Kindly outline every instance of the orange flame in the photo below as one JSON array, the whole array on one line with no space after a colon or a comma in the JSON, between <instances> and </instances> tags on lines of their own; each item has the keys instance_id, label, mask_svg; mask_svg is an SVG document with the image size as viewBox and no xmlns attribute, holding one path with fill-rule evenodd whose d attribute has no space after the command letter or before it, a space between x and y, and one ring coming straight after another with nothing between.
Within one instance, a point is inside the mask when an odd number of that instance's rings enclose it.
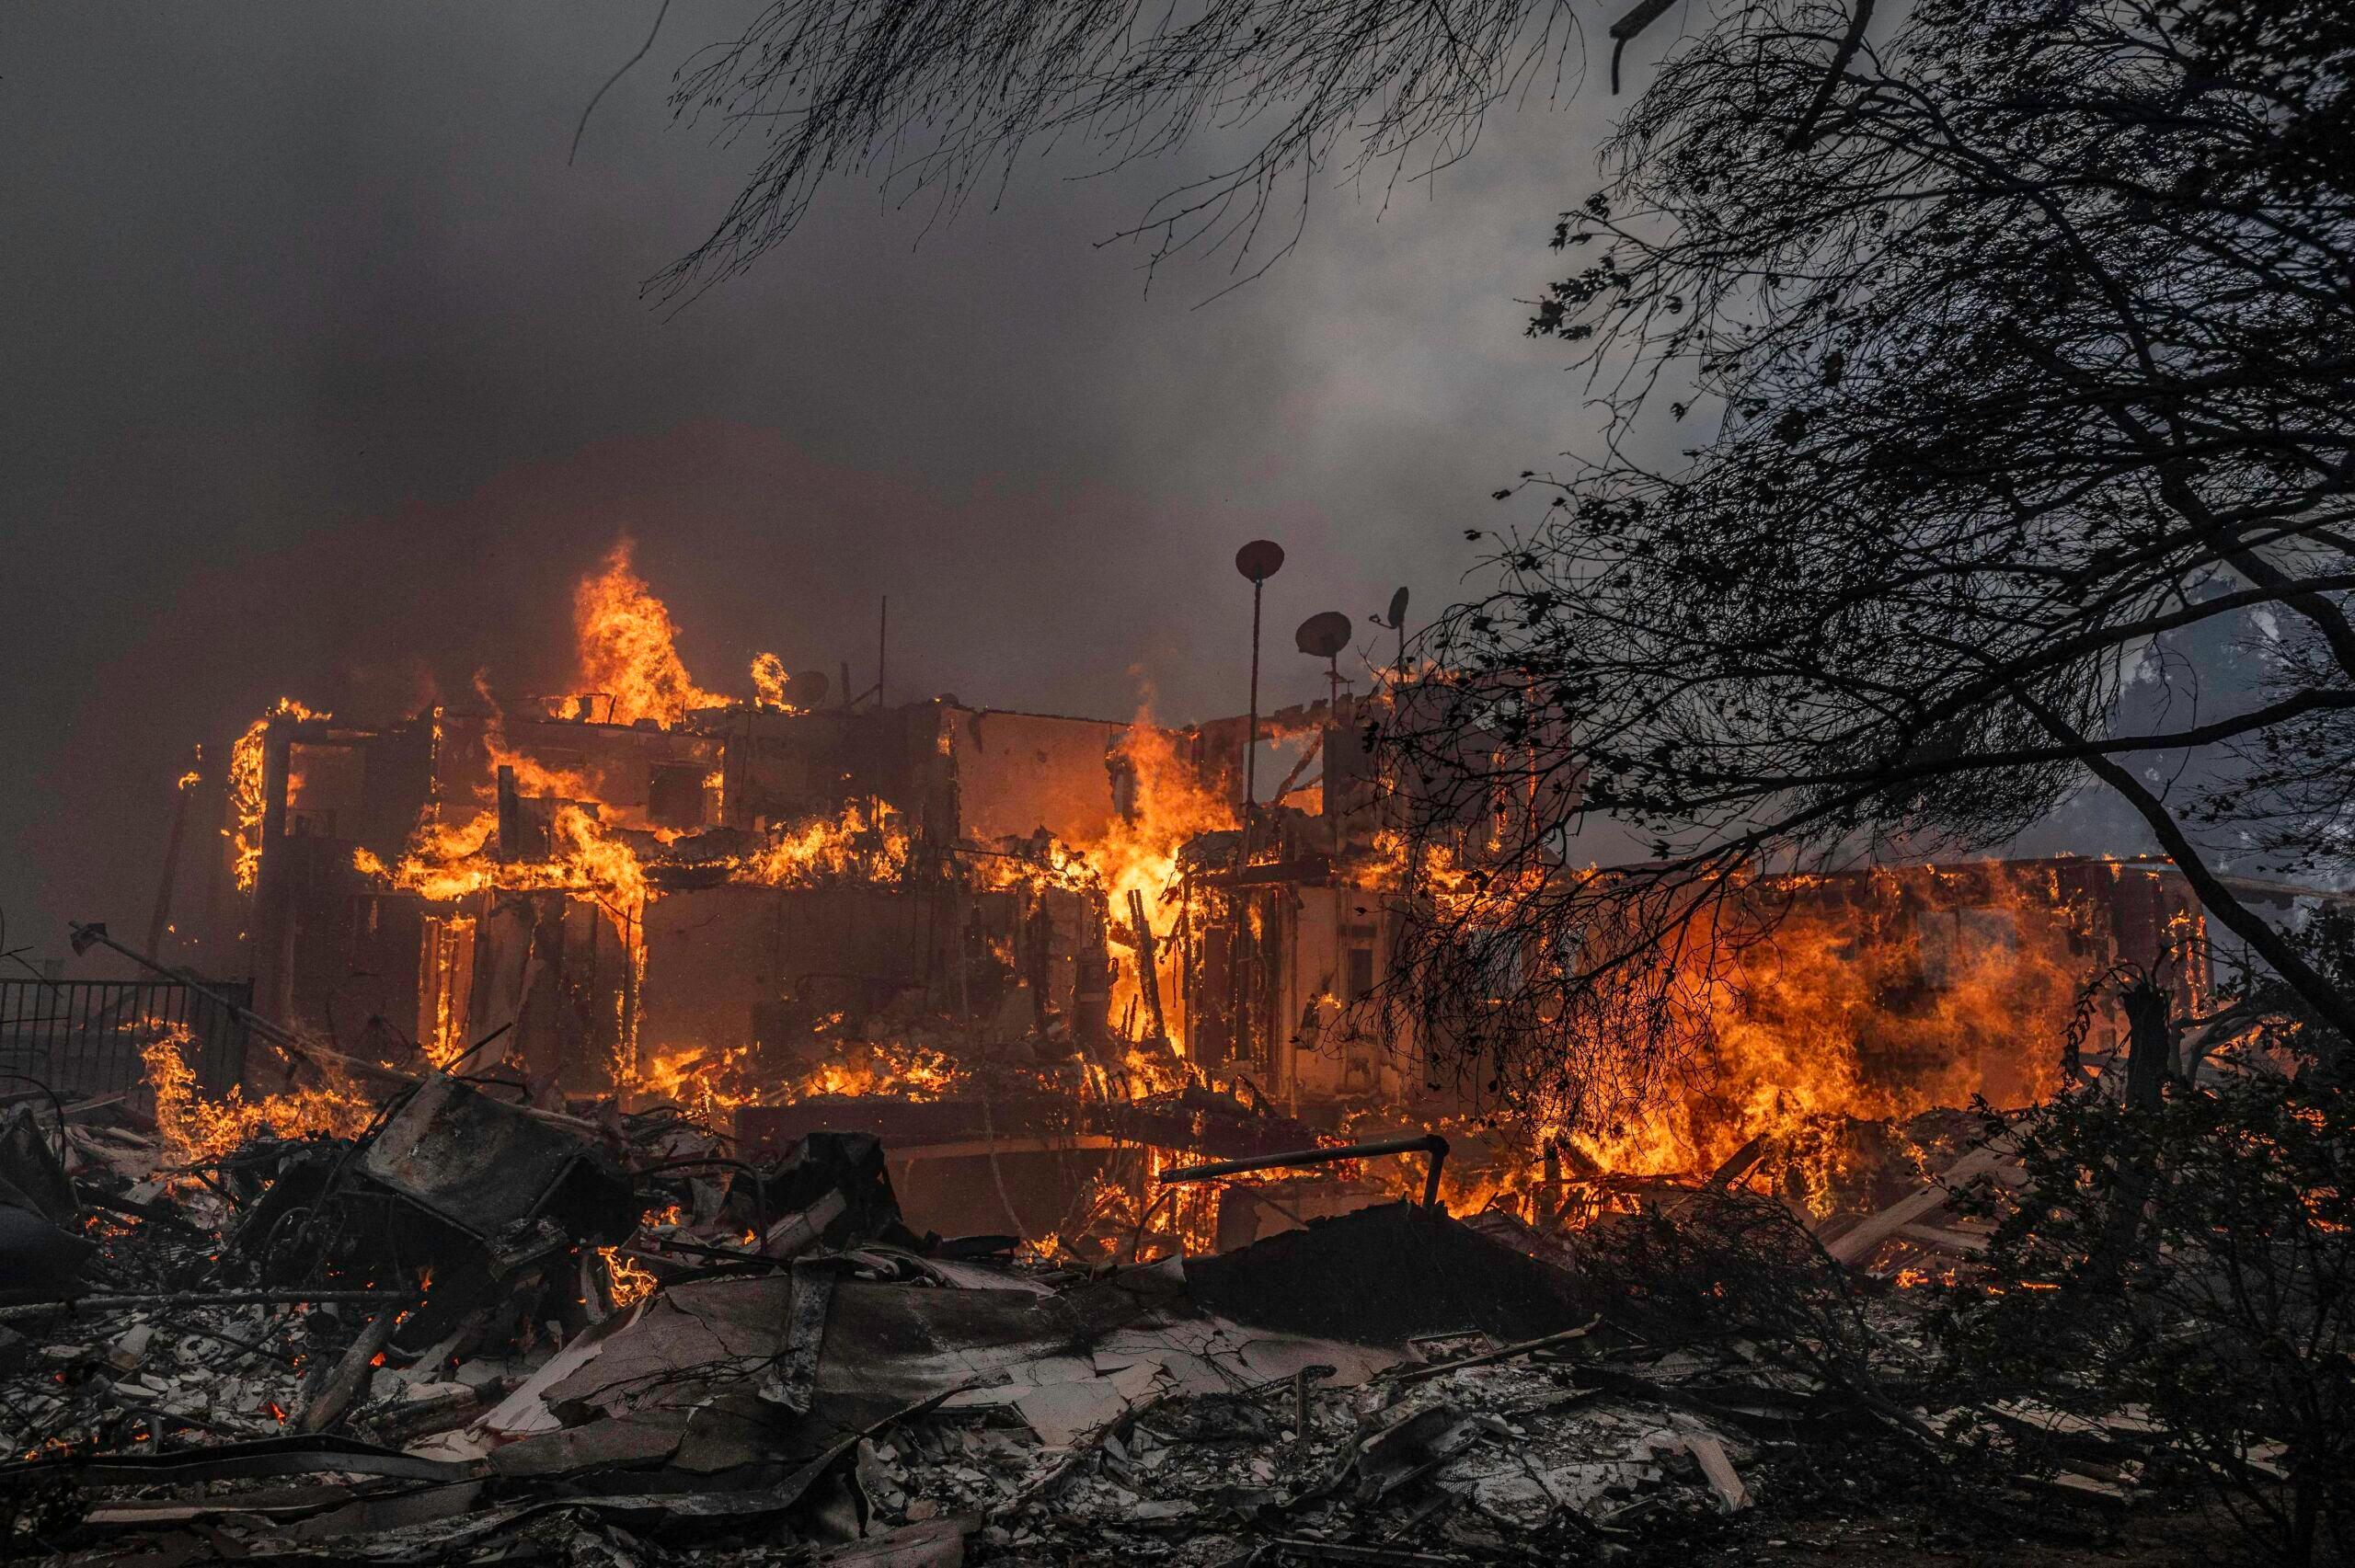
<instances>
[{"instance_id":1,"label":"orange flame","mask_svg":"<svg viewBox=\"0 0 2355 1568\"><path fill-rule=\"evenodd\" d=\"M672 1102L706 1119L717 1120L748 1104L787 1104L815 1096L890 1095L913 1101L936 1100L955 1092L967 1079L965 1070L938 1050L907 1041L836 1041L831 1046L836 1054L781 1085L758 1074L748 1047L716 1052L701 1045L641 1052L630 1086L651 1100Z\"/></svg>"},{"instance_id":2,"label":"orange flame","mask_svg":"<svg viewBox=\"0 0 2355 1568\"><path fill-rule=\"evenodd\" d=\"M1936 891L1947 872L1874 872L1871 891L1852 903L1814 896L1828 884L1785 877L1779 889L1797 896L1771 930L1721 956L1722 970L1705 974L1697 958L1681 977L1676 1003L1694 1057L1693 1070L1646 1094L1641 1114L1612 1126L1543 1128L1604 1169L1624 1174L1707 1173L1755 1138L1764 1138L1812 1210L1827 1213L1848 1151L1838 1131L1846 1120L1901 1123L1932 1108L1965 1105L1979 1095L2000 1106L2028 1104L2058 1089L2060 1046L2087 968L2088 910L2073 902L2051 870L1970 872L1983 884L1956 906Z\"/></svg>"},{"instance_id":3,"label":"orange flame","mask_svg":"<svg viewBox=\"0 0 2355 1568\"><path fill-rule=\"evenodd\" d=\"M658 1283L652 1273L635 1258L623 1255L615 1246L602 1246L595 1249L605 1269L607 1293L613 1308L617 1309L632 1305L653 1292Z\"/></svg>"},{"instance_id":4,"label":"orange flame","mask_svg":"<svg viewBox=\"0 0 2355 1568\"><path fill-rule=\"evenodd\" d=\"M759 705L789 713L803 711L799 705L789 700L787 694L791 678L781 658L774 653L764 652L756 655L752 661L749 671Z\"/></svg>"},{"instance_id":5,"label":"orange flame","mask_svg":"<svg viewBox=\"0 0 2355 1568\"><path fill-rule=\"evenodd\" d=\"M907 869L911 842L902 814L880 799L851 801L835 818L817 818L777 832L765 848L729 862L731 880L776 887L798 887L850 876L878 881L898 879Z\"/></svg>"},{"instance_id":6,"label":"orange flame","mask_svg":"<svg viewBox=\"0 0 2355 1568\"><path fill-rule=\"evenodd\" d=\"M266 737L272 719L284 715L299 721L327 720L333 715L312 710L293 698L281 697L272 707L252 722L232 745L229 770L229 794L236 826L229 831L235 849L234 876L240 891L253 890L262 854L262 824L265 813Z\"/></svg>"},{"instance_id":7,"label":"orange flame","mask_svg":"<svg viewBox=\"0 0 2355 1568\"><path fill-rule=\"evenodd\" d=\"M673 1103L707 1120L717 1120L755 1098L752 1093L737 1084L733 1068L747 1054L743 1047L714 1055L706 1047L695 1046L668 1050L642 1051L630 1080L632 1088L652 1101Z\"/></svg>"},{"instance_id":8,"label":"orange flame","mask_svg":"<svg viewBox=\"0 0 2355 1568\"><path fill-rule=\"evenodd\" d=\"M374 1116L374 1105L347 1084L308 1087L248 1102L236 1086L221 1101L207 1100L199 1091L184 1053L193 1042L187 1029L178 1026L143 1047L142 1056L155 1104L155 1118L168 1162L183 1166L225 1156L267 1128L283 1137L326 1136L354 1137L364 1131Z\"/></svg>"},{"instance_id":9,"label":"orange flame","mask_svg":"<svg viewBox=\"0 0 2355 1568\"><path fill-rule=\"evenodd\" d=\"M1164 895L1177 884L1178 851L1197 834L1231 830L1239 825L1235 804L1203 784L1194 766L1179 753L1176 737L1154 724L1149 704L1142 708L1114 750L1134 779L1133 808L1126 819L1116 818L1098 839L1077 847L1109 899L1109 914L1118 931L1127 932L1130 891L1140 893L1156 945L1158 987L1173 1038L1185 1038L1174 941L1178 912L1164 906ZM1140 998L1140 984L1134 962L1118 966L1110 1001L1116 1018Z\"/></svg>"},{"instance_id":10,"label":"orange flame","mask_svg":"<svg viewBox=\"0 0 2355 1568\"><path fill-rule=\"evenodd\" d=\"M854 1096L886 1094L911 1100L934 1100L952 1091L965 1080L964 1071L938 1051L910 1043L876 1041L847 1046L842 1058L819 1064L795 1084L787 1102L820 1095Z\"/></svg>"},{"instance_id":11,"label":"orange flame","mask_svg":"<svg viewBox=\"0 0 2355 1568\"><path fill-rule=\"evenodd\" d=\"M575 593L575 622L579 658L579 678L583 691L606 693L611 699L609 720L625 725L647 717L665 725L677 723L695 708L725 705L727 699L695 686L675 647L676 628L665 605L633 569L634 543L625 537L607 554L601 572L582 579Z\"/></svg>"}]
</instances>

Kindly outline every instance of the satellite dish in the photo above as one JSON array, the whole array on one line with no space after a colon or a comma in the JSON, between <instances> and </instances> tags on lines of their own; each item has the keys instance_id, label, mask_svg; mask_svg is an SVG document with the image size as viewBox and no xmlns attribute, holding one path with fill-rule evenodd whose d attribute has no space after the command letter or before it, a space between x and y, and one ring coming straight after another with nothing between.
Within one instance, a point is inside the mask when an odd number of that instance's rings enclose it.
<instances>
[{"instance_id":1,"label":"satellite dish","mask_svg":"<svg viewBox=\"0 0 2355 1568\"><path fill-rule=\"evenodd\" d=\"M1313 616L1301 624L1295 634L1296 645L1301 652L1318 658L1333 658L1349 647L1353 631L1353 623L1348 614L1337 611L1328 611Z\"/></svg>"},{"instance_id":2,"label":"satellite dish","mask_svg":"<svg viewBox=\"0 0 2355 1568\"><path fill-rule=\"evenodd\" d=\"M1397 633L1397 654L1396 679L1403 682L1406 670L1404 631L1406 613L1409 599L1408 587L1402 586L1394 594L1389 603L1386 618L1383 616L1368 616L1371 622Z\"/></svg>"},{"instance_id":3,"label":"satellite dish","mask_svg":"<svg viewBox=\"0 0 2355 1568\"><path fill-rule=\"evenodd\" d=\"M1241 575L1257 584L1276 574L1284 563L1284 553L1280 545L1271 541L1260 540L1246 544L1235 555L1235 567Z\"/></svg>"},{"instance_id":4,"label":"satellite dish","mask_svg":"<svg viewBox=\"0 0 2355 1568\"><path fill-rule=\"evenodd\" d=\"M827 675L820 670L795 673L789 677L787 686L796 705L806 708L814 708L823 702L832 685Z\"/></svg>"}]
</instances>

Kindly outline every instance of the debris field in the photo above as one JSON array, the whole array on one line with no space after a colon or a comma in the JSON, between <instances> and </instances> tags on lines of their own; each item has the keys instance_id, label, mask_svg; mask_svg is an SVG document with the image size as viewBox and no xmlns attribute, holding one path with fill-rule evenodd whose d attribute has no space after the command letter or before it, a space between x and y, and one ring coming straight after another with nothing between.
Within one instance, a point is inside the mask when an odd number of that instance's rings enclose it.
<instances>
[{"instance_id":1,"label":"debris field","mask_svg":"<svg viewBox=\"0 0 2355 1568\"><path fill-rule=\"evenodd\" d=\"M0 1513L12 1555L66 1562L1115 1562L1418 1564L1651 1560L1737 1525L1822 1450L1973 1424L2002 1439L2062 1436L2070 1469L2021 1465L2020 1494L2113 1512L2136 1496L2134 1413L2087 1423L2023 1402L1990 1412L1883 1411L1842 1380L1821 1344L1763 1340L1740 1311L1704 1315L1630 1272L1596 1230L1541 1230L1497 1211L1455 1219L1435 1203L1384 1202L1216 1253L1093 1266L1040 1261L1009 1236L944 1238L908 1230L874 1137L814 1131L764 1165L673 1109L580 1117L522 1105L490 1085L440 1073L391 1094L356 1137L253 1138L226 1153L179 1166L132 1096L67 1104L20 1095L0 1117L0 1216L9 1286L0 1310L0 1422L17 1458L0 1470ZM1968 1254L1970 1224L1938 1212L1955 1185L2002 1169L2000 1143L1955 1155L1942 1183L1814 1225L1818 1242L1901 1360L1918 1309L1897 1278ZM1649 1196L1652 1218L1717 1200L1747 1168Z\"/></svg>"}]
</instances>

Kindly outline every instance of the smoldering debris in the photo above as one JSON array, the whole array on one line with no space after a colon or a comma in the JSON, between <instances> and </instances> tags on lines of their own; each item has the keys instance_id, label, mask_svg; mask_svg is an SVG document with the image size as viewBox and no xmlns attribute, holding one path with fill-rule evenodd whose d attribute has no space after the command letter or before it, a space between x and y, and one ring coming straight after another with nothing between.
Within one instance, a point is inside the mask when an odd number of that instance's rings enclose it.
<instances>
[{"instance_id":1,"label":"smoldering debris","mask_svg":"<svg viewBox=\"0 0 2355 1568\"><path fill-rule=\"evenodd\" d=\"M0 1123L0 1207L17 1230L0 1333L0 1419L17 1459L0 1469L0 1520L11 1555L66 1563L526 1562L954 1564L969 1561L1422 1564L1632 1560L1772 1509L1796 1457L1829 1442L1898 1444L1931 1466L1942 1431L2074 1457L2022 1482L2108 1509L2137 1496L2133 1413L2089 1423L2023 1401L1970 1413L1890 1410L1797 1333L1777 1344L1763 1310L1695 1311L1593 1234L1573 1243L1494 1212L1460 1221L1433 1205L1382 1203L1217 1254L1092 1266L1018 1256L1012 1239L918 1235L903 1220L876 1139L815 1130L761 1163L676 1111L563 1116L441 1075L391 1095L358 1137L255 1138L201 1164L168 1165L155 1129L129 1097L40 1107ZM1915 1195L1829 1227L1831 1253L1933 1248L1959 1223ZM1825 1257L1869 1295L1882 1354L1902 1357L1915 1310L1897 1292ZM2001 1171L2000 1147L1965 1152L1952 1176ZM1732 1201L1696 1182L1682 1202Z\"/></svg>"}]
</instances>

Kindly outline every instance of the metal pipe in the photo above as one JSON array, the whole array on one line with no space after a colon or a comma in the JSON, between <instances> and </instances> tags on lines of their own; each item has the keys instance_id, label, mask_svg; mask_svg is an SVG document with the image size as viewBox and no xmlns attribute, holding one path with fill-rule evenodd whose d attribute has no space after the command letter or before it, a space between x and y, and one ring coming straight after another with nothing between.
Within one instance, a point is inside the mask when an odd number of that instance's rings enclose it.
<instances>
[{"instance_id":1,"label":"metal pipe","mask_svg":"<svg viewBox=\"0 0 2355 1568\"><path fill-rule=\"evenodd\" d=\"M78 955L91 945L103 945L123 956L162 978L183 986L224 1010L232 1018L273 1045L306 1060L313 1054L328 1055L250 1009L238 1004L195 980L188 973L167 968L161 962L112 938L100 922L80 923L67 921L70 939Z\"/></svg>"},{"instance_id":2,"label":"metal pipe","mask_svg":"<svg viewBox=\"0 0 2355 1568\"><path fill-rule=\"evenodd\" d=\"M1258 735L1258 693L1261 644L1263 579L1255 578L1252 582L1254 590L1249 692L1246 724L1246 827L1250 813L1256 807L1256 753Z\"/></svg>"},{"instance_id":3,"label":"metal pipe","mask_svg":"<svg viewBox=\"0 0 2355 1568\"><path fill-rule=\"evenodd\" d=\"M150 956L130 948L108 935L102 923L77 924L67 922L75 953L82 953L91 945L104 945L223 1008L253 1033L278 1047L299 1064L316 1072L331 1066L353 1076L368 1078L388 1085L415 1086L421 1081L415 1075L316 1046L196 981L186 973L170 970ZM514 1107L537 1121L592 1137L603 1137L607 1129L597 1122L527 1104ZM477 1047L511 1027L511 1022L477 1043ZM444 1070L436 1070L436 1076L446 1076Z\"/></svg>"},{"instance_id":4,"label":"metal pipe","mask_svg":"<svg viewBox=\"0 0 2355 1568\"><path fill-rule=\"evenodd\" d=\"M1447 1139L1436 1132L1351 1144L1257 1156L1175 1169L1161 1173L1158 1179L1165 1184L1200 1180L1264 1169L1305 1167L1346 1160L1397 1153L1426 1152L1430 1157L1423 1202L1425 1207L1437 1207L1442 1170L1450 1147Z\"/></svg>"},{"instance_id":5,"label":"metal pipe","mask_svg":"<svg viewBox=\"0 0 2355 1568\"><path fill-rule=\"evenodd\" d=\"M1256 1059L1251 1002L1251 948L1249 932L1249 895L1238 890L1233 901L1234 927L1231 937L1232 1001L1229 1033L1230 1059L1234 1063ZM1246 795L1240 826L1237 876L1249 866L1256 811L1256 760L1258 738L1258 704L1264 578L1254 576L1249 695L1246 750Z\"/></svg>"}]
</instances>

